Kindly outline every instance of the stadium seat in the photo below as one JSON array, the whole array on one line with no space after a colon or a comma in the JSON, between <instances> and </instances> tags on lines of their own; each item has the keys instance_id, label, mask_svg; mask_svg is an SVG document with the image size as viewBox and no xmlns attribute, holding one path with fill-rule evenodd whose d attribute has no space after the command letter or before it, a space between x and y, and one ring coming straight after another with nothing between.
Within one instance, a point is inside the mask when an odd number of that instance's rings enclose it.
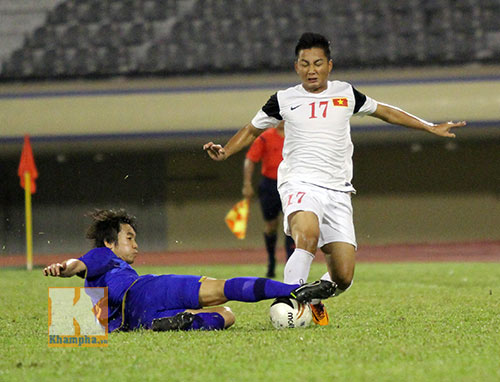
<instances>
[{"instance_id":1,"label":"stadium seat","mask_svg":"<svg viewBox=\"0 0 500 382\"><path fill-rule=\"evenodd\" d=\"M109 16L112 22L120 23L123 22L129 22L133 21L134 17L133 13L134 9L130 1L123 1L114 1L110 4L109 11Z\"/></svg>"},{"instance_id":2,"label":"stadium seat","mask_svg":"<svg viewBox=\"0 0 500 382\"><path fill-rule=\"evenodd\" d=\"M47 17L48 24L53 25L62 24L67 22L69 17L70 11L70 2L63 2L59 4L50 12L49 13Z\"/></svg>"},{"instance_id":3,"label":"stadium seat","mask_svg":"<svg viewBox=\"0 0 500 382\"><path fill-rule=\"evenodd\" d=\"M17 45L9 49L10 54L3 64L0 76L44 75L53 76L59 73L64 76L95 75L102 69L106 75L132 70L134 74L147 73L170 74L231 71L288 70L292 52L300 31L315 31L327 35L331 40L335 63L345 66L362 66L452 63L491 61L500 59L500 4L498 0L389 0L371 1L319 0L312 2L297 0L189 0L61 0L47 12L45 23L39 23L25 36L21 50L13 51ZM56 58L50 58L47 52L58 52ZM44 64L54 64L55 68L47 69ZM83 63L74 63L79 58L83 59Z\"/></svg>"}]
</instances>

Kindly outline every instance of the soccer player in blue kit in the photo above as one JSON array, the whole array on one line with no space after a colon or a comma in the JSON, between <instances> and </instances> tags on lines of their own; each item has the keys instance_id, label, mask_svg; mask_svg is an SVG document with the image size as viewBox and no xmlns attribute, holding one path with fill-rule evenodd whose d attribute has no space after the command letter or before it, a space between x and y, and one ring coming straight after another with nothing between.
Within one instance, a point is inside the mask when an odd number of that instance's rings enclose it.
<instances>
[{"instance_id":1,"label":"soccer player in blue kit","mask_svg":"<svg viewBox=\"0 0 500 382\"><path fill-rule=\"evenodd\" d=\"M108 328L110 332L117 330L127 331L142 328L158 331L175 330L212 330L229 328L235 321L235 316L229 308L220 305L230 300L246 302L253 302L281 297L290 297L302 302L308 302L314 298L327 298L333 295L336 287L334 283L323 280L301 286L297 284L291 285L268 279L252 277L239 277L226 280L218 280L203 276L187 275L156 275L150 274L139 276L135 270L131 267L138 253L135 218L127 214L125 210L97 210L92 214L93 222L87 230L87 238L93 240L94 248L78 259L69 259L60 263L51 264L43 270L45 276L64 277L71 277L76 275L85 279L85 287L108 287Z\"/></svg>"},{"instance_id":2,"label":"soccer player in blue kit","mask_svg":"<svg viewBox=\"0 0 500 382\"><path fill-rule=\"evenodd\" d=\"M296 248L285 265L284 283L303 283L307 281L311 264L319 247L324 253L328 271L322 278L335 282L338 286L335 295L342 293L350 287L354 276L356 244L351 197L355 190L352 184L353 167L352 162L353 146L350 135L350 118L354 115L369 115L389 123L423 131L443 137L452 138L456 136L449 130L466 125L464 121L456 123L452 122L436 124L425 121L396 107L381 103L363 94L346 82L328 79L333 67L329 42L324 36L314 33L303 33L295 48L295 70L302 83L273 94L251 122L237 132L224 146L209 141L203 148L213 160L222 161L251 144L265 129L284 121L285 135L283 158L278 170L278 189L282 202L285 233L294 239ZM327 326L329 319L325 307L319 300L311 303L314 323Z\"/></svg>"}]
</instances>

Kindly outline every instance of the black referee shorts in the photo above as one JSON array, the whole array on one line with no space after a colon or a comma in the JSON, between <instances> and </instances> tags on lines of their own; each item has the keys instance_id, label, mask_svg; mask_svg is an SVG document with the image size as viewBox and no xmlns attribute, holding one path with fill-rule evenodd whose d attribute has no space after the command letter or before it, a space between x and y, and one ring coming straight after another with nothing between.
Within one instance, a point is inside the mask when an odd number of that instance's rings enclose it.
<instances>
[{"instance_id":1,"label":"black referee shorts","mask_svg":"<svg viewBox=\"0 0 500 382\"><path fill-rule=\"evenodd\" d=\"M282 211L282 207L281 203L280 196L277 189L277 181L263 176L261 182L259 186L259 198L263 215L265 221L269 221L275 219Z\"/></svg>"}]
</instances>

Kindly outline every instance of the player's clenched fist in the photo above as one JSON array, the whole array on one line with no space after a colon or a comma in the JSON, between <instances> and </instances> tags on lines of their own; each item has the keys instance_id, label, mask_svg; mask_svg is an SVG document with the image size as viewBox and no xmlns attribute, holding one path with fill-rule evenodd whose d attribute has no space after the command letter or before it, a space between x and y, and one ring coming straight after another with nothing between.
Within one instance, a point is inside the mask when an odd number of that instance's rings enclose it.
<instances>
[{"instance_id":1,"label":"player's clenched fist","mask_svg":"<svg viewBox=\"0 0 500 382\"><path fill-rule=\"evenodd\" d=\"M52 276L54 277L61 276L61 272L66 269L66 264L57 263L53 263L45 268L44 269L43 271L45 276Z\"/></svg>"},{"instance_id":2,"label":"player's clenched fist","mask_svg":"<svg viewBox=\"0 0 500 382\"><path fill-rule=\"evenodd\" d=\"M218 144L214 144L213 142L208 142L210 143L206 143L203 147L203 149L207 152L211 159L218 161L221 161L226 159L226 154L225 150L222 146Z\"/></svg>"}]
</instances>

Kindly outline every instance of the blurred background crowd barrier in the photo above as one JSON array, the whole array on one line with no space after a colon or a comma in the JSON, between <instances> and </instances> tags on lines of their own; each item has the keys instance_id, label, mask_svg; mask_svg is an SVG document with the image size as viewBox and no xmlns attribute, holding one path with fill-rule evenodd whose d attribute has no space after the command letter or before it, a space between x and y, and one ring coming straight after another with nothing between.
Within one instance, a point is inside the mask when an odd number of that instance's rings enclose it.
<instances>
[{"instance_id":1,"label":"blurred background crowd barrier","mask_svg":"<svg viewBox=\"0 0 500 382\"><path fill-rule=\"evenodd\" d=\"M300 31L316 31L330 37L336 64L351 66L451 64L473 62L497 62L500 58L500 2L496 0L357 0L353 1L337 0L109 0L22 0L1 0L2 21L0 29L2 70L0 74L3 78L51 78L127 74L176 74L271 70L278 71L289 70L295 44Z\"/></svg>"},{"instance_id":2,"label":"blurred background crowd barrier","mask_svg":"<svg viewBox=\"0 0 500 382\"><path fill-rule=\"evenodd\" d=\"M332 77L352 82L362 92L432 121L468 120L469 126L457 132L457 140L440 140L425 134L383 125L368 117L353 120L353 140L356 146L354 183L359 193L353 199L359 244L500 240L500 0L321 0L315 1L277 0L0 0L0 255L24 252L24 207L17 169L24 134L30 134L40 176L33 204L35 253L83 252L88 246L83 236L88 222L82 215L95 207L125 207L140 218L140 246L147 251L222 248L253 248L261 246L261 215L256 201L252 206L248 239L238 242L224 226L224 214L241 196L243 153L223 163L208 161L200 146L209 139L223 142L250 119L272 93L298 82L293 70L294 48L299 35L307 30L322 33L331 39L335 71Z\"/></svg>"}]
</instances>

